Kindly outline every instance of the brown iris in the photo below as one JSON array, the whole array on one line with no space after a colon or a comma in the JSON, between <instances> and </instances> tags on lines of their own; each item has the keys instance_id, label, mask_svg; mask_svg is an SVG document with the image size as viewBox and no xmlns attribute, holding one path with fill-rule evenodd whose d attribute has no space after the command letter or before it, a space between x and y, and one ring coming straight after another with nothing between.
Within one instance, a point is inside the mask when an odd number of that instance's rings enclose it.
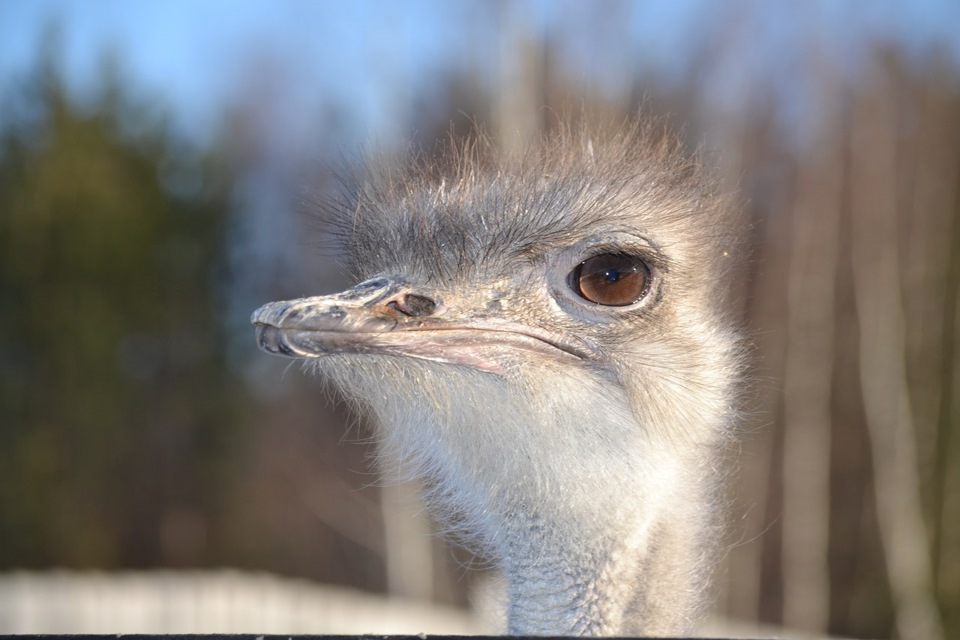
<instances>
[{"instance_id":1,"label":"brown iris","mask_svg":"<svg viewBox=\"0 0 960 640\"><path fill-rule=\"evenodd\" d=\"M570 284L576 293L588 301L607 306L628 306L640 300L647 292L649 288L650 272L645 263L638 257L629 255L608 253L594 256L579 264L570 274Z\"/></svg>"}]
</instances>

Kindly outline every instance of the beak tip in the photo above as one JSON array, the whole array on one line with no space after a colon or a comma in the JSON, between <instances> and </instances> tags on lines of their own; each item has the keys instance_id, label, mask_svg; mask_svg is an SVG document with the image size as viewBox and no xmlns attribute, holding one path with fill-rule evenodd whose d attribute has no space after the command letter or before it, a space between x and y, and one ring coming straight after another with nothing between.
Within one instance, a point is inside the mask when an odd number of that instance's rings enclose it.
<instances>
[{"instance_id":1,"label":"beak tip","mask_svg":"<svg viewBox=\"0 0 960 640\"><path fill-rule=\"evenodd\" d=\"M254 325L263 324L262 320L262 316L265 309L268 305L263 305L253 311L250 317L250 323Z\"/></svg>"},{"instance_id":2,"label":"beak tip","mask_svg":"<svg viewBox=\"0 0 960 640\"><path fill-rule=\"evenodd\" d=\"M267 325L276 326L278 321L282 318L287 309L291 306L289 302L271 302L263 305L258 308L251 314L250 319L251 324L255 325Z\"/></svg>"}]
</instances>

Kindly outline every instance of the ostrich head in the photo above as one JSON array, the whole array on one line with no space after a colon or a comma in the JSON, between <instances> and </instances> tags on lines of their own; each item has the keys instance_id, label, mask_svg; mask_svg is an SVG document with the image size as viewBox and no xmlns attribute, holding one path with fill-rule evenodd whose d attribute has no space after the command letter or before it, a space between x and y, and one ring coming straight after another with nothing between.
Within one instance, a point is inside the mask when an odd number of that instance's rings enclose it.
<instances>
[{"instance_id":1,"label":"ostrich head","mask_svg":"<svg viewBox=\"0 0 960 640\"><path fill-rule=\"evenodd\" d=\"M521 157L501 157L481 140L455 146L443 161L415 163L399 172L383 171L366 183L344 209L339 227L359 284L339 294L266 304L252 315L261 349L307 362L375 416L381 430L380 444L403 456L436 487L430 494L442 517L455 517L503 570L508 592L508 624L510 633L590 635L685 633L692 630L702 606L716 533L715 489L723 469L719 452L732 422L738 367L735 333L722 308L734 231L727 202L694 161L654 124L640 123L607 135L570 128L544 139Z\"/></svg>"}]
</instances>

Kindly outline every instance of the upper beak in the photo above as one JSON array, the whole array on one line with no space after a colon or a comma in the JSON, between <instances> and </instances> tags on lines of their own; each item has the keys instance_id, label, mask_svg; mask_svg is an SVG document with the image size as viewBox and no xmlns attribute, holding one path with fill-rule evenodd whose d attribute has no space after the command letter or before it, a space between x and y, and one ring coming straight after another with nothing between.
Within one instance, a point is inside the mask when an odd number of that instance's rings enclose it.
<instances>
[{"instance_id":1,"label":"upper beak","mask_svg":"<svg viewBox=\"0 0 960 640\"><path fill-rule=\"evenodd\" d=\"M407 282L399 278L373 278L340 293L265 304L253 313L251 321L256 328L258 346L267 352L297 358L313 358L336 354L377 354L406 356L431 361L465 365L485 371L501 372L505 362L519 351L538 352L554 358L575 357L583 359L595 356L596 351L582 341L571 341L544 330L489 316L466 317L463 313L453 314L437 296L415 292Z\"/></svg>"},{"instance_id":2,"label":"upper beak","mask_svg":"<svg viewBox=\"0 0 960 640\"><path fill-rule=\"evenodd\" d=\"M400 279L375 278L361 283L340 293L265 304L252 314L250 323L255 324L259 348L269 352L290 357L316 357L331 353L360 350L361 343L376 335L391 332L407 321L422 326L425 318L442 311L442 305L434 299L412 293L407 285Z\"/></svg>"}]
</instances>

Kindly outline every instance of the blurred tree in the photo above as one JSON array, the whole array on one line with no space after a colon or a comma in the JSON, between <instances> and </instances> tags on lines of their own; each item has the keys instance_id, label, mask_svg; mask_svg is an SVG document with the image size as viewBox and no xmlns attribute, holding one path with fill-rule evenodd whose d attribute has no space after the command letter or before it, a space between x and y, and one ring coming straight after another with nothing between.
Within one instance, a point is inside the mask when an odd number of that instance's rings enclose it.
<instances>
[{"instance_id":1,"label":"blurred tree","mask_svg":"<svg viewBox=\"0 0 960 640\"><path fill-rule=\"evenodd\" d=\"M42 56L39 70L8 95L0 136L0 507L0 567L132 567L193 564L203 558L210 542L209 519L220 499L237 408L218 311L225 295L225 246L229 184L209 157L178 142L155 112L131 102L116 73L106 72L99 96L82 110L69 102L52 54Z\"/></svg>"}]
</instances>

